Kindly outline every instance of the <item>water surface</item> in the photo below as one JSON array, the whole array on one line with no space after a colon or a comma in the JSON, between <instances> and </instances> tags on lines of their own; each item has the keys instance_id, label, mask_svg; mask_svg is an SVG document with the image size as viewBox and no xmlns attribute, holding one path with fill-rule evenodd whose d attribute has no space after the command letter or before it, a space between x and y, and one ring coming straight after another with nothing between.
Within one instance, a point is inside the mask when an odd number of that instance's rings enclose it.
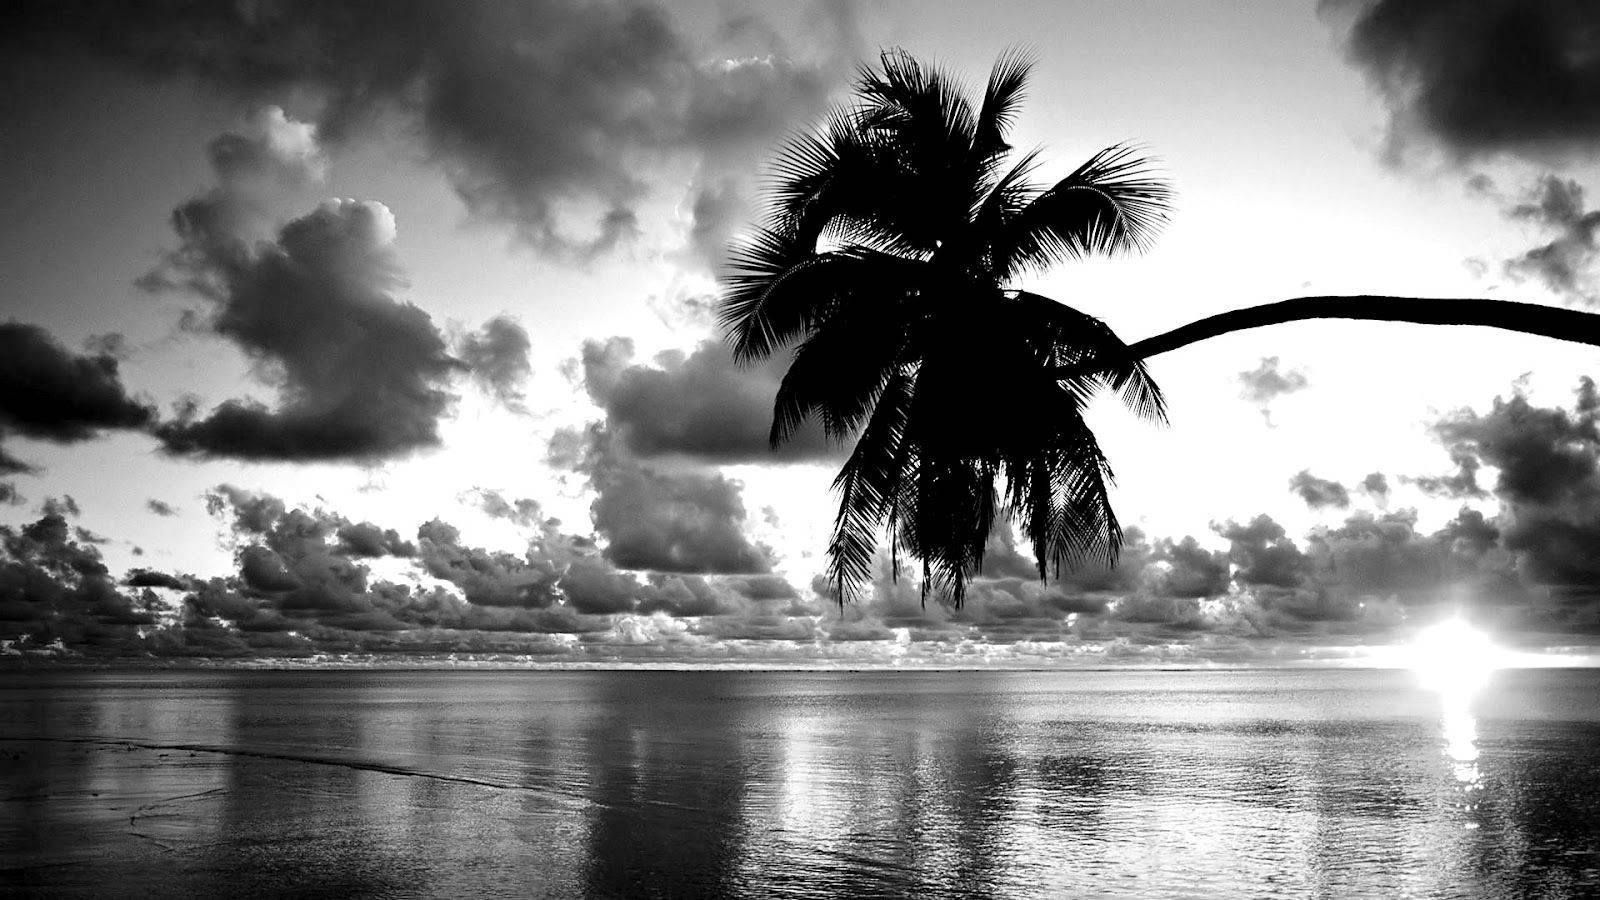
<instances>
[{"instance_id":1,"label":"water surface","mask_svg":"<svg viewBox=\"0 0 1600 900\"><path fill-rule=\"evenodd\" d=\"M1481 695L1453 700L1419 689L1407 672L1367 671L951 673L55 671L9 672L0 688L0 891L60 895L649 896L1384 897L1600 896L1600 672L1588 670L1502 671Z\"/></svg>"}]
</instances>

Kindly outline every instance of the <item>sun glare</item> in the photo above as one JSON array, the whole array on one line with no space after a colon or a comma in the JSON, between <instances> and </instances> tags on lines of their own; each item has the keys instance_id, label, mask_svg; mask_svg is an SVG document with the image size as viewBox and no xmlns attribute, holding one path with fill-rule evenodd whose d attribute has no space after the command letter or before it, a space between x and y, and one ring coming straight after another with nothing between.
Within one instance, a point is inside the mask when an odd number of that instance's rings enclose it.
<instances>
[{"instance_id":1,"label":"sun glare","mask_svg":"<svg viewBox=\"0 0 1600 900\"><path fill-rule=\"evenodd\" d=\"M1427 627L1420 631L1409 648L1409 664L1427 687L1445 693L1459 694L1472 692L1486 683L1499 664L1501 653L1486 633L1456 617Z\"/></svg>"}]
</instances>

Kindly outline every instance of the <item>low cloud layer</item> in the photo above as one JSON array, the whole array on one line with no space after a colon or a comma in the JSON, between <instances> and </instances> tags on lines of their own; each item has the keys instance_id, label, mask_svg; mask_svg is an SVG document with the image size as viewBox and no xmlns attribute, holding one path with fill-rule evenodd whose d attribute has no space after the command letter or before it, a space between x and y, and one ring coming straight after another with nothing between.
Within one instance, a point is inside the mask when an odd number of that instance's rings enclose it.
<instances>
[{"instance_id":1,"label":"low cloud layer","mask_svg":"<svg viewBox=\"0 0 1600 900\"><path fill-rule=\"evenodd\" d=\"M1423 484L1368 476L1340 520L1295 536L1269 515L1215 523L1209 535L1155 538L1129 527L1120 563L1039 580L1036 564L1008 530L996 530L962 609L923 596L913 571L883 557L872 592L841 610L823 579L800 590L773 568L770 553L747 538L738 484L703 470L657 470L621 452L601 422L574 437L581 456L573 463L595 491L593 534L571 533L543 514L537 501L480 488L465 497L489 516L514 525L526 542L515 550L478 547L441 518L402 528L350 520L330 510L297 508L269 495L222 484L207 494L206 505L226 526L235 570L209 577L140 568L113 582L70 497L50 498L36 523L0 532L0 640L17 653L59 640L79 652L225 656L333 652L505 653L552 662L886 662L900 657L940 662L1205 660L1242 662L1289 659L1402 639L1414 628L1459 610L1507 643L1531 646L1583 643L1600 634L1600 572L1591 549L1600 543L1600 393L1585 379L1568 406L1540 406L1521 393L1445 416L1433 425L1444 457L1471 465L1481 484L1453 495L1465 503L1442 525L1423 528L1416 510L1375 505L1422 494ZM1298 486L1325 496L1333 483L1307 475Z\"/></svg>"}]
</instances>

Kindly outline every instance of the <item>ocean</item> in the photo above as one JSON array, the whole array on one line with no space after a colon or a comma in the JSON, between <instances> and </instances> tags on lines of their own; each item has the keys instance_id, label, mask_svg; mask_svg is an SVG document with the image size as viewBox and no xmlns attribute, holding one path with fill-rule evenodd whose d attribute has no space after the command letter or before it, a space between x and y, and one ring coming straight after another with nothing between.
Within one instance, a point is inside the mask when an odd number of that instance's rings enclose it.
<instances>
[{"instance_id":1,"label":"ocean","mask_svg":"<svg viewBox=\"0 0 1600 900\"><path fill-rule=\"evenodd\" d=\"M1327 670L958 672L330 671L42 669L4 672L0 703L0 893L25 896L1076 897L1600 897L1600 670L1506 670L1472 697L1427 691L1405 670Z\"/></svg>"}]
</instances>

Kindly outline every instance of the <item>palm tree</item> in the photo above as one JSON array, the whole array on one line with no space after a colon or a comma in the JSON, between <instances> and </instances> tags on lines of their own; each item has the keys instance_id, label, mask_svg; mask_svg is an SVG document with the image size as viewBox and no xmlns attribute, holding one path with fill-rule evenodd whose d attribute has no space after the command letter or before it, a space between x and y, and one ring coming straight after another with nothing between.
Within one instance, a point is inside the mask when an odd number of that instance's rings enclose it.
<instances>
[{"instance_id":1,"label":"palm tree","mask_svg":"<svg viewBox=\"0 0 1600 900\"><path fill-rule=\"evenodd\" d=\"M1032 61L1013 51L997 60L976 109L949 74L892 49L859 75L853 103L832 113L820 129L794 138L777 159L767 221L733 252L718 313L736 360L749 363L794 345L793 359L776 398L771 439L776 446L814 415L833 439L856 441L834 484L841 500L827 556L841 604L870 579L880 533L887 532L896 572L901 551L921 560L923 597L942 587L958 606L999 516L1019 526L1032 545L1041 575L1092 560L1114 565L1122 535L1107 495L1112 472L1083 416L1085 405L1099 390L1114 390L1136 415L1164 422L1163 397L1144 366L1145 358L1220 334L1298 319L1345 318L1491 326L1600 345L1600 315L1507 301L1379 297L1305 297L1216 315L1128 346L1097 318L1013 286L1019 277L1065 260L1145 249L1167 219L1173 193L1145 156L1124 145L1102 150L1051 187L1032 184L1037 150L1011 161L1007 134L1020 106Z\"/></svg>"}]
</instances>

